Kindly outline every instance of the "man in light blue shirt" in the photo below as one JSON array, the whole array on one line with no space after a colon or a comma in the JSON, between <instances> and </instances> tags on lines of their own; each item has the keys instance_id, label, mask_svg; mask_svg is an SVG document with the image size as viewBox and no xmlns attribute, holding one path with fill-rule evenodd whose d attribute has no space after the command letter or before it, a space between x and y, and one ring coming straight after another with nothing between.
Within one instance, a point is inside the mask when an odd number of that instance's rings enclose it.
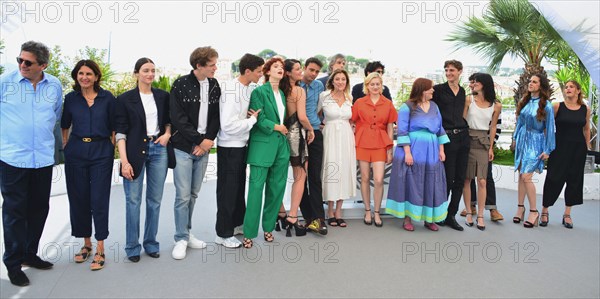
<instances>
[{"instance_id":1,"label":"man in light blue shirt","mask_svg":"<svg viewBox=\"0 0 600 299\"><path fill-rule=\"evenodd\" d=\"M49 210L49 200L54 160L54 151L55 139L53 130L62 110L62 87L58 79L44 72L48 64L49 50L43 43L31 41L22 44L20 54L17 58L19 69L0 76L0 187L3 199L2 209L5 251L3 258L11 283L18 286L26 286L30 281L21 269L21 265L39 269L50 269L54 265L37 256L39 242Z\"/></svg>"},{"instance_id":2,"label":"man in light blue shirt","mask_svg":"<svg viewBox=\"0 0 600 299\"><path fill-rule=\"evenodd\" d=\"M320 71L322 64L317 58L312 57L306 60L303 75L300 86L305 89L306 95L306 114L314 130L315 136L313 142L308 145L308 169L307 173L308 177L300 207L303 216L308 224L308 228L312 231L323 235L327 235L327 228L324 219L324 213L322 193L322 186L321 173L323 153L323 136L320 130L321 120L318 115L318 108L319 94L324 91L324 86L320 81L315 80Z\"/></svg>"}]
</instances>

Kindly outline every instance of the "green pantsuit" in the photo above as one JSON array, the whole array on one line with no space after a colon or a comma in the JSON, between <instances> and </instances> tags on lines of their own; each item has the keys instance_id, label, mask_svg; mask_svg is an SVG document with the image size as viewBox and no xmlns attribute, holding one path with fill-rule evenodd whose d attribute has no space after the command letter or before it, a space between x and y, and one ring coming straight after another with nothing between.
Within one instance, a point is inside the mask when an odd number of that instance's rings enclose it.
<instances>
[{"instance_id":1,"label":"green pantsuit","mask_svg":"<svg viewBox=\"0 0 600 299\"><path fill-rule=\"evenodd\" d=\"M271 86L268 82L252 91L249 108L255 111L260 110L257 121L250 133L247 162L250 166L250 175L246 211L244 219L244 232L245 238L252 239L258 235L258 228L260 221L261 209L262 211L262 227L264 232L271 232L274 228L278 212L282 202L286 185L290 153L289 144L285 136L279 132L274 130L275 125L282 123L283 117L288 113L284 110L280 117L275 97ZM284 108L286 107L285 98L282 91L279 91ZM263 205L263 189L264 191L264 208Z\"/></svg>"}]
</instances>

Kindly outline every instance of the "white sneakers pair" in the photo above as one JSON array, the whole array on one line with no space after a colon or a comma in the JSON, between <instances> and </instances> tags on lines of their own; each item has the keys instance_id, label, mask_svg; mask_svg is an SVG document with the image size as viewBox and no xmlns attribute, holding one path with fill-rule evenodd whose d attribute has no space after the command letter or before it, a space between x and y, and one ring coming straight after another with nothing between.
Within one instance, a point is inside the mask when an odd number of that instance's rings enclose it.
<instances>
[{"instance_id":1,"label":"white sneakers pair","mask_svg":"<svg viewBox=\"0 0 600 299\"><path fill-rule=\"evenodd\" d=\"M188 241L184 240L180 240L176 242L174 248L172 252L172 257L175 259L180 260L185 258L186 257L186 253L187 247L197 249L202 249L207 247L205 246L207 246L205 242L196 238L191 234L189 234L189 239Z\"/></svg>"}]
</instances>

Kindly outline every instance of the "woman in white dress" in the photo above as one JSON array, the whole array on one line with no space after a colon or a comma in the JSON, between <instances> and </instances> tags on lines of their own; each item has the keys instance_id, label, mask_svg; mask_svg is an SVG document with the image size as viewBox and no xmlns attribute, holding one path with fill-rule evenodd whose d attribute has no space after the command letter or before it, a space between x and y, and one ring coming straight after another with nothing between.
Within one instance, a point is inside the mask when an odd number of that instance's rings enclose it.
<instances>
[{"instance_id":1,"label":"woman in white dress","mask_svg":"<svg viewBox=\"0 0 600 299\"><path fill-rule=\"evenodd\" d=\"M319 109L324 115L323 142L324 146L322 178L324 200L328 201L328 225L333 226L347 227L341 215L343 200L355 196L356 192L356 160L354 135L350 120L352 116L352 98L350 93L348 72L340 68L332 73L326 85L326 90L319 95ZM337 203L334 210L334 201Z\"/></svg>"}]
</instances>

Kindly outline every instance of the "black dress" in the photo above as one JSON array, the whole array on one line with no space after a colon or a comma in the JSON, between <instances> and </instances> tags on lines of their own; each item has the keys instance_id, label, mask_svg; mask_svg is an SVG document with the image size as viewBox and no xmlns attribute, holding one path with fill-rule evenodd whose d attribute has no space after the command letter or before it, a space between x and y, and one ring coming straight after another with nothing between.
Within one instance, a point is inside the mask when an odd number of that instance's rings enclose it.
<instances>
[{"instance_id":1,"label":"black dress","mask_svg":"<svg viewBox=\"0 0 600 299\"><path fill-rule=\"evenodd\" d=\"M559 106L555 120L556 128L556 148L551 154L548 161L548 168L543 191L543 207L553 206L566 182L565 197L565 202L566 206L579 205L583 203L583 192L584 170L585 162L587 151L583 129L586 123L587 106L583 105L577 110L569 110L562 101Z\"/></svg>"}]
</instances>

